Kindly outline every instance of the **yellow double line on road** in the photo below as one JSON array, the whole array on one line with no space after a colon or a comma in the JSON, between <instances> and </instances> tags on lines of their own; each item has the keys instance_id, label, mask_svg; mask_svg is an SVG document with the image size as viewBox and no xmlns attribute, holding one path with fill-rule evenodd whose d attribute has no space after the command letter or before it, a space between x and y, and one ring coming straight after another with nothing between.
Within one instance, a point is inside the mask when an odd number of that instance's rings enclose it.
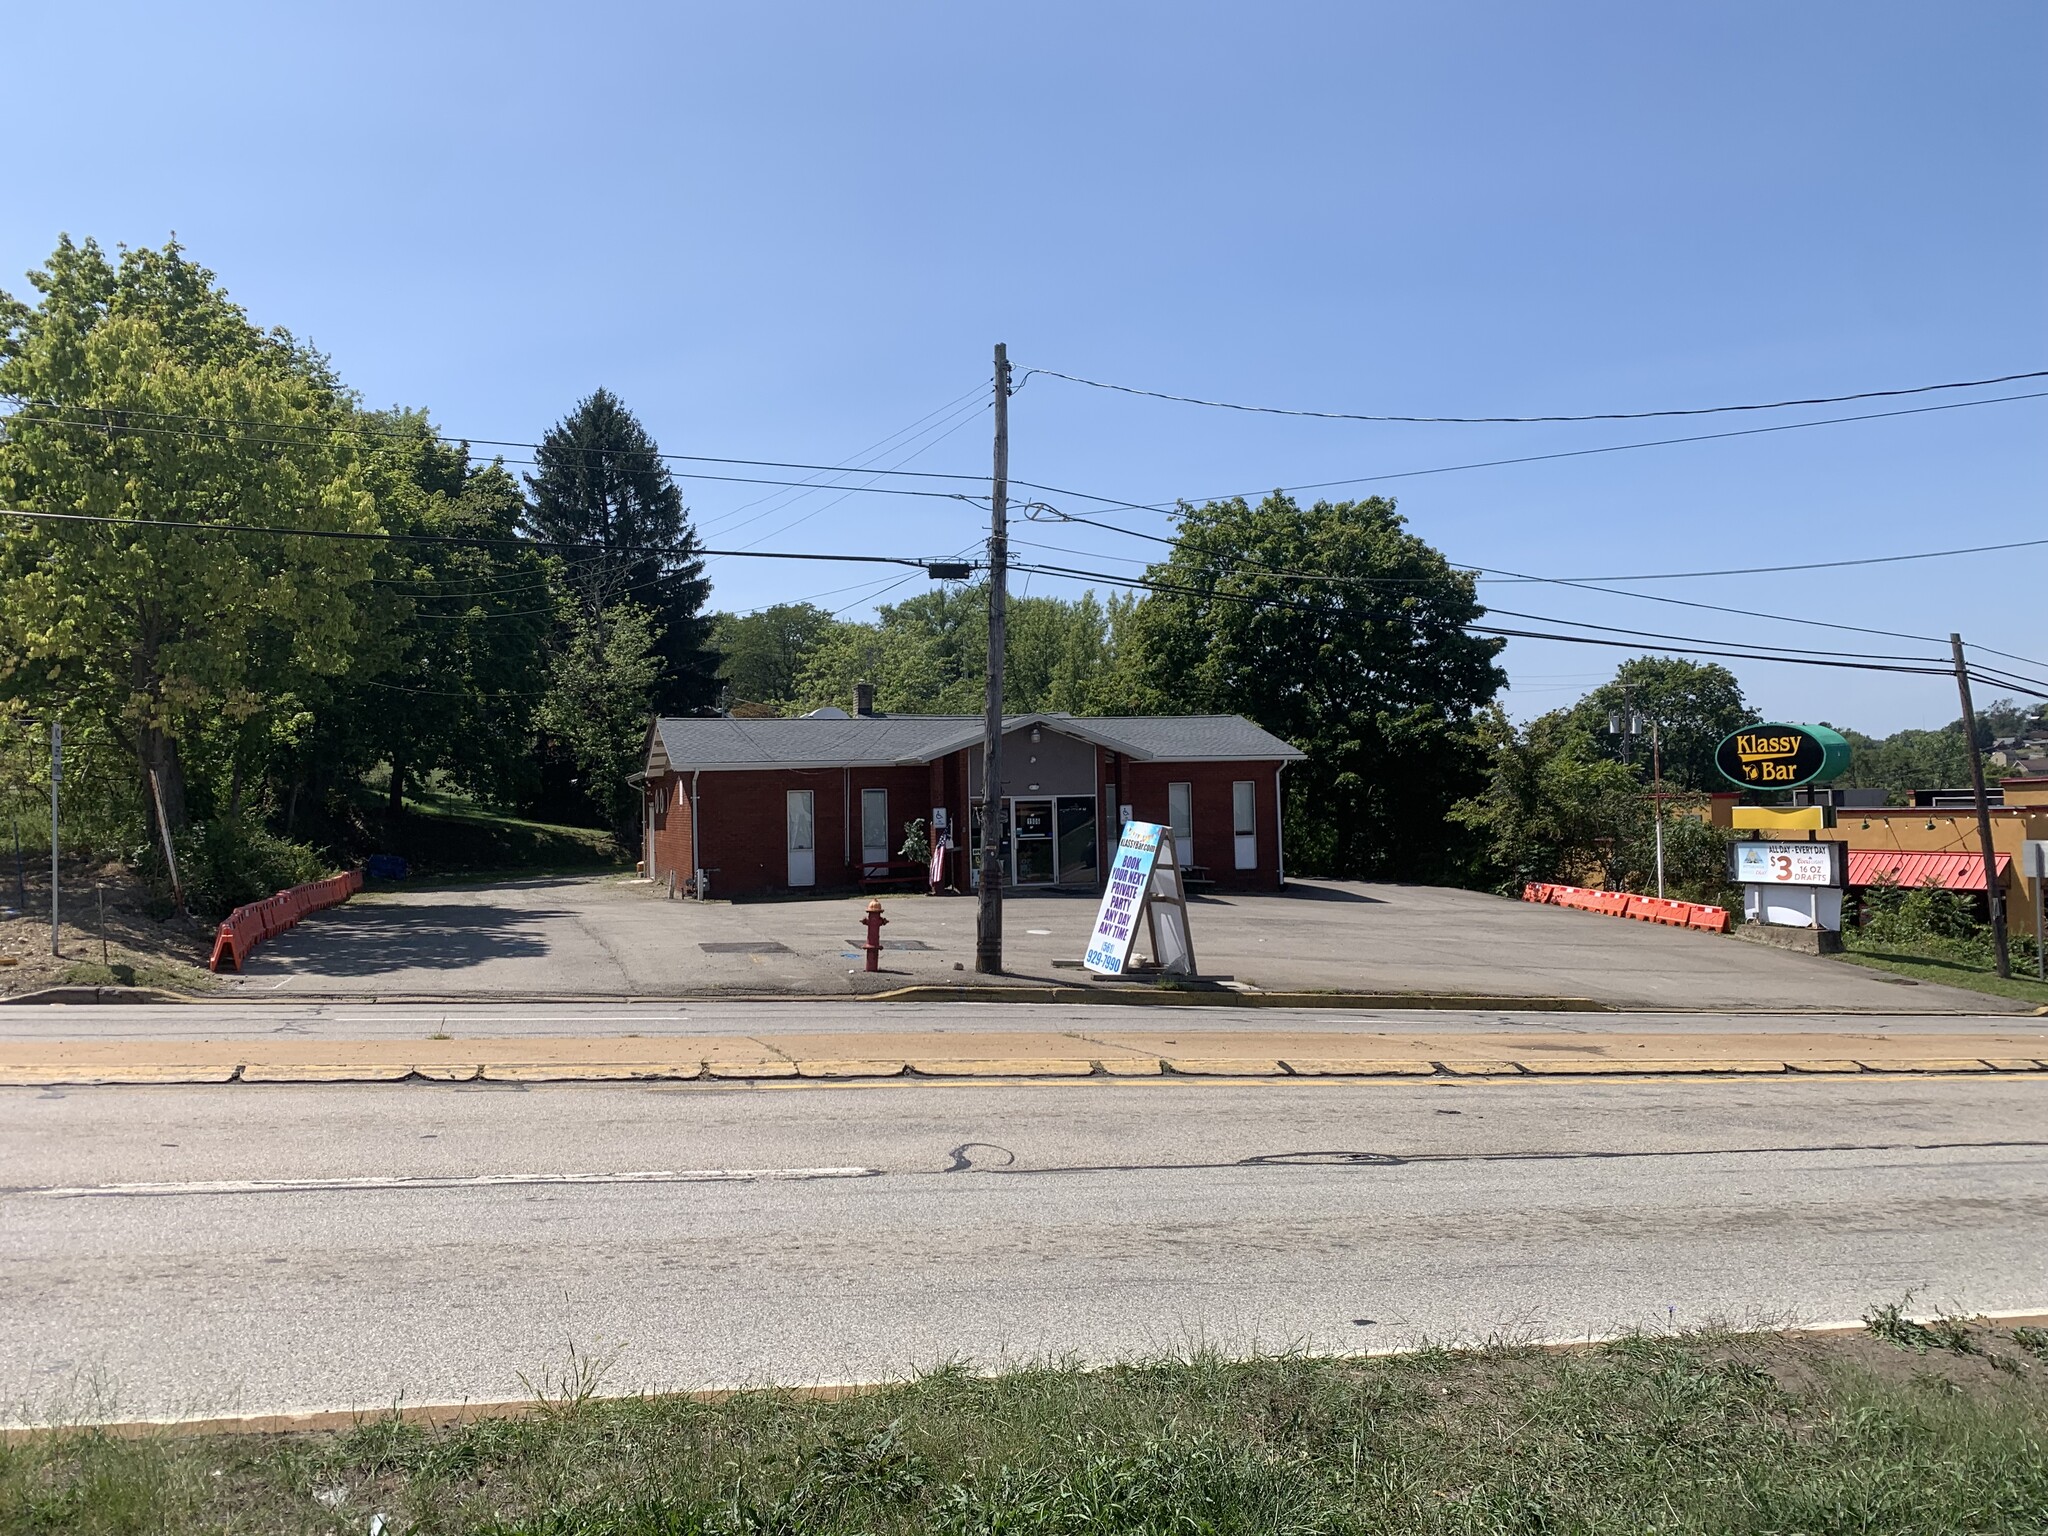
<instances>
[{"instance_id":1,"label":"yellow double line on road","mask_svg":"<svg viewBox=\"0 0 2048 1536\"><path fill-rule=\"evenodd\" d=\"M2048 1033L2021 1031L1907 1036L1857 1032L1649 1034L1606 1033L1498 1034L1373 1031L1227 1031L973 1032L932 1030L821 1034L365 1039L270 1038L213 1040L111 1039L0 1041L0 1086L271 1083L716 1081L984 1079L1065 1081L1082 1078L1543 1079L1627 1076L1778 1076L1931 1073L2040 1074L2048 1080Z\"/></svg>"}]
</instances>

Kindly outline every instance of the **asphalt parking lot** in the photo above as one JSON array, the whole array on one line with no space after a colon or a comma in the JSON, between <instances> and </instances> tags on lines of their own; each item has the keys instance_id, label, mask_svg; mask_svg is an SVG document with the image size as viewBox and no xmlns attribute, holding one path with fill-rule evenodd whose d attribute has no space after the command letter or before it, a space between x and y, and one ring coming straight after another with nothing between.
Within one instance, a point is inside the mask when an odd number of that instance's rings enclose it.
<instances>
[{"instance_id":1,"label":"asphalt parking lot","mask_svg":"<svg viewBox=\"0 0 2048 1536\"><path fill-rule=\"evenodd\" d=\"M888 896L881 973L863 972L861 898L736 904L671 900L653 885L615 877L518 879L481 886L377 890L314 917L258 950L232 988L243 995L429 997L683 997L784 995L838 997L921 984L974 984L975 902L965 897ZM2019 1005L1721 937L1435 887L1298 880L1283 893L1199 898L1189 910L1200 970L1255 990L1461 993L1523 998L1570 997L1623 1008L2003 1013ZM1077 966L1096 906L1093 897L1027 894L1005 903L1008 980L1075 985L1091 980Z\"/></svg>"}]
</instances>

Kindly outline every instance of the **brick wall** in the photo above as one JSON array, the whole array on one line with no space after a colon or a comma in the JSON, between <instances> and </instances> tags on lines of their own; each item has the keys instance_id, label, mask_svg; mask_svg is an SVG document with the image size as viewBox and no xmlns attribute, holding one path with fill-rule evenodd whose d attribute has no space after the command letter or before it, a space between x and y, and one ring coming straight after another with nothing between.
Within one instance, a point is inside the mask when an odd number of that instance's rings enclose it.
<instances>
[{"instance_id":1,"label":"brick wall","mask_svg":"<svg viewBox=\"0 0 2048 1536\"><path fill-rule=\"evenodd\" d=\"M809 890L841 890L856 887L862 855L860 818L862 790L879 787L889 793L889 858L897 858L909 821L930 816L930 769L920 766L886 768L708 772L699 776L699 854L712 898L789 894L786 795L791 790L810 790L814 797L815 884Z\"/></svg>"},{"instance_id":2,"label":"brick wall","mask_svg":"<svg viewBox=\"0 0 2048 1536\"><path fill-rule=\"evenodd\" d=\"M652 862L647 872L650 878L665 885L672 872L679 886L692 877L689 786L689 776L670 773L660 780L647 784L644 791L647 821L652 830ZM666 810L662 809L664 790L666 794Z\"/></svg>"},{"instance_id":3,"label":"brick wall","mask_svg":"<svg viewBox=\"0 0 2048 1536\"><path fill-rule=\"evenodd\" d=\"M1279 884L1279 809L1276 799L1276 761L1177 764L1125 760L1120 767L1119 800L1132 806L1134 819L1169 824L1168 783L1185 782L1191 785L1193 830L1192 862L1205 868L1218 889L1277 889ZM1236 870L1233 825L1233 783L1247 780L1254 785L1257 865L1250 870Z\"/></svg>"},{"instance_id":4,"label":"brick wall","mask_svg":"<svg viewBox=\"0 0 2048 1536\"><path fill-rule=\"evenodd\" d=\"M946 807L954 827L955 855L948 869L948 884L965 889L968 808L979 785L970 784L964 751L926 767L712 772L698 775L699 863L709 871L709 891L714 898L788 894L785 794L791 789L810 789L814 797L816 890L849 890L858 882L861 790L878 787L889 791L890 857L896 858L910 820L929 817L935 803ZM1279 834L1274 762L1174 764L1130 761L1105 752L1097 759L1098 870L1107 870L1118 833L1117 804L1129 803L1136 819L1168 823L1168 783L1185 781L1193 787L1194 862L1205 866L1218 889L1277 889ZM652 813L654 860L649 876L665 884L672 870L680 882L691 875L689 774L669 774L667 810ZM1239 780L1254 784L1258 863L1248 871L1234 868L1232 785ZM660 786L648 786L650 807Z\"/></svg>"}]
</instances>

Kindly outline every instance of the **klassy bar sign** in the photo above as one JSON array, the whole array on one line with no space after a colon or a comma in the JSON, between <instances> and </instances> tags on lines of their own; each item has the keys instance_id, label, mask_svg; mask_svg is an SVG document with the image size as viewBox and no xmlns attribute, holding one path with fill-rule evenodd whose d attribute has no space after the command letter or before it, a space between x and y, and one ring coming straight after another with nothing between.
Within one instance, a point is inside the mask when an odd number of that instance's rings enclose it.
<instances>
[{"instance_id":1,"label":"klassy bar sign","mask_svg":"<svg viewBox=\"0 0 2048 1536\"><path fill-rule=\"evenodd\" d=\"M1785 789L1834 778L1849 767L1849 745L1843 737L1827 727L1765 723L1746 727L1729 735L1716 750L1716 768L1725 779L1744 788Z\"/></svg>"}]
</instances>

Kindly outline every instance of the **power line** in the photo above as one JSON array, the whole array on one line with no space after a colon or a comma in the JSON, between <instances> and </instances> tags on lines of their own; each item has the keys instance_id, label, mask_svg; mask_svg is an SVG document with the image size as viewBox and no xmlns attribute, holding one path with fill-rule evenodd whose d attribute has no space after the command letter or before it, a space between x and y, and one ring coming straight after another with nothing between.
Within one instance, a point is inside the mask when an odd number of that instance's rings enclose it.
<instances>
[{"instance_id":1,"label":"power line","mask_svg":"<svg viewBox=\"0 0 2048 1536\"><path fill-rule=\"evenodd\" d=\"M158 421L187 421L216 426L236 426L327 436L379 437L402 441L426 441L467 449L473 445L541 451L543 442L482 438L429 430L373 426L354 421L326 423L297 423L186 412L167 412L127 406L102 406L16 395L3 395L23 406L62 411L99 410L112 415L139 416ZM550 450L602 455L641 456L672 463L697 463L838 473L862 473L860 465L832 465L723 456L679 454L649 449L565 445ZM32 416L29 421L119 432L184 433L225 438L226 433L200 433L188 428L160 428L66 416ZM880 472L905 478L986 481L989 476L969 473L893 470ZM265 446L304 446L306 438L249 439ZM918 420L948 410L966 395ZM683 478L717 478L687 474ZM805 482L761 482L798 485Z\"/></svg>"},{"instance_id":2,"label":"power line","mask_svg":"<svg viewBox=\"0 0 2048 1536\"><path fill-rule=\"evenodd\" d=\"M1171 502L1137 503L1070 489L1022 481L1012 483L1052 494L1078 497L1114 509L1174 515L1184 506L1241 499L1273 493L1287 494L1489 468L1794 431L1816 427L1941 412L2048 397L2048 390L1979 399L1724 431L1462 463L1200 497L1181 497Z\"/></svg>"},{"instance_id":3,"label":"power line","mask_svg":"<svg viewBox=\"0 0 2048 1536\"><path fill-rule=\"evenodd\" d=\"M200 522L38 511L0 507L0 516L42 521L113 525L144 529L171 529L218 533L242 533L315 538L343 541L432 543L479 547L502 546L584 551L613 555L675 555L689 558L714 556L758 559L895 565L922 569L935 561L906 557L790 551L716 550L693 546L605 546L569 541L289 528L264 525Z\"/></svg>"},{"instance_id":4,"label":"power line","mask_svg":"<svg viewBox=\"0 0 2048 1536\"><path fill-rule=\"evenodd\" d=\"M978 400L925 429L926 434L943 426L945 430L895 461L900 466L928 451L974 420L981 411L988 409L987 404ZM763 535L763 539L776 537L826 512L857 491L869 489L871 485L848 485L844 486L822 486L818 489L838 490L839 494L798 517ZM797 496L779 510L787 510L803 497ZM742 523L729 526L725 531L729 533L731 528L746 525ZM876 471L877 475L894 471Z\"/></svg>"},{"instance_id":5,"label":"power line","mask_svg":"<svg viewBox=\"0 0 2048 1536\"><path fill-rule=\"evenodd\" d=\"M935 418L948 416L968 400L978 400L982 392L979 385L918 418L908 425L861 449L853 455L844 473L864 470L877 458L897 444L899 439L918 434L918 430ZM739 514L768 503L780 501L787 505L803 498L809 491L774 490L710 517L698 526L707 531L712 527L743 526L732 522ZM813 476L818 488L824 488L831 483Z\"/></svg>"},{"instance_id":6,"label":"power line","mask_svg":"<svg viewBox=\"0 0 2048 1536\"><path fill-rule=\"evenodd\" d=\"M1651 650L1666 650L1676 654L1892 673L1953 677L1953 668L1921 667L1784 655L1767 655L1750 652L1706 648L1699 646L1650 646ZM1646 649L1641 642L1541 632L1471 624L1464 627L1473 633L1509 638L1524 638L1637 650Z\"/></svg>"},{"instance_id":7,"label":"power line","mask_svg":"<svg viewBox=\"0 0 2048 1536\"><path fill-rule=\"evenodd\" d=\"M184 436L219 441L234 440L231 433L180 427L159 427L116 424L73 418L41 417L38 422L73 426L114 436L128 435ZM751 484L802 489L818 489L817 482L757 476L729 475L690 470L671 471L680 479L713 483ZM984 499L962 491L951 492L909 487L867 485L844 488L881 494L961 501L971 504ZM879 477L898 475L943 480L979 480L987 477L916 471L865 471L837 466L793 465L787 467L845 474L868 472ZM242 439L258 446L308 447L305 439L277 438ZM505 459L500 456L493 462L539 468L538 459ZM744 465L758 462L765 467L781 467L775 461L709 460L703 461ZM538 444L502 443L498 446L523 447L539 452ZM355 429L337 426L326 430L343 435ZM454 441L435 434L421 434L439 441Z\"/></svg>"},{"instance_id":8,"label":"power line","mask_svg":"<svg viewBox=\"0 0 2048 1536\"><path fill-rule=\"evenodd\" d=\"M1871 660L1938 663L1939 658L1877 653L1814 650L1810 648L1778 646L1760 642L1738 642L1668 634L1600 624L1568 618L1519 612L1487 605L1486 611L1524 620L1634 636L1642 638L1715 645L1746 644L1763 651L1783 651L1805 656L1832 656Z\"/></svg>"},{"instance_id":9,"label":"power line","mask_svg":"<svg viewBox=\"0 0 2048 1536\"><path fill-rule=\"evenodd\" d=\"M1172 402L1246 413L1320 419L1383 423L1439 424L1532 424L1651 419L1776 410L1983 387L2048 377L2048 369L1987 378L1826 396L1703 407L1596 413L1511 416L1448 416L1372 414L1287 408L1213 400L1090 379L1045 368L1026 369L1025 379L1036 373L1097 389Z\"/></svg>"},{"instance_id":10,"label":"power line","mask_svg":"<svg viewBox=\"0 0 2048 1536\"><path fill-rule=\"evenodd\" d=\"M1885 556L1858 557L1837 560L1759 567L1568 578L1585 582L1672 580L1796 572L1914 561L2048 546L2048 538L2042 538L1985 545ZM1560 578L1527 577L1522 579L1534 581L1560 580Z\"/></svg>"},{"instance_id":11,"label":"power line","mask_svg":"<svg viewBox=\"0 0 2048 1536\"><path fill-rule=\"evenodd\" d=\"M1916 675L1953 676L1952 667L1941 665L1916 666L1883 659L1852 659L1856 653L1803 653L1775 655L1752 649L1733 649L1739 642L1687 640L1678 645L1654 645L1647 647L1681 654ZM1261 607L1300 606L1283 599L1265 599L1074 568L1032 565L1017 567L1046 574L1107 582L1118 586ZM1596 636L1515 629L1483 624L1476 620L1459 625L1468 632L1504 638L1526 638L1625 649L1644 649L1646 636L1634 631L1632 639L1607 639ZM1537 616L1537 622L1576 622L1550 620Z\"/></svg>"},{"instance_id":12,"label":"power line","mask_svg":"<svg viewBox=\"0 0 2048 1536\"><path fill-rule=\"evenodd\" d=\"M1796 625L1940 644L1939 637L1746 609L1696 600L1634 592L1593 584L1602 581L1654 579L1647 577L1565 578L1538 576L1453 561L1481 582L1544 584ZM1663 573L1657 579L1796 571L1876 563L1890 563L2048 545L2047 539L1971 548L1732 571ZM1040 502L1032 505L1063 522L1076 523L1173 548L1181 541L1065 512ZM1273 573L1304 579L1375 585L1410 585L1425 578L1387 577L1341 577L1316 573L1290 572L1264 567ZM2048 669L2048 663L1987 647L1975 647L1987 653ZM1035 545L1076 555L1084 552L1052 546Z\"/></svg>"}]
</instances>

